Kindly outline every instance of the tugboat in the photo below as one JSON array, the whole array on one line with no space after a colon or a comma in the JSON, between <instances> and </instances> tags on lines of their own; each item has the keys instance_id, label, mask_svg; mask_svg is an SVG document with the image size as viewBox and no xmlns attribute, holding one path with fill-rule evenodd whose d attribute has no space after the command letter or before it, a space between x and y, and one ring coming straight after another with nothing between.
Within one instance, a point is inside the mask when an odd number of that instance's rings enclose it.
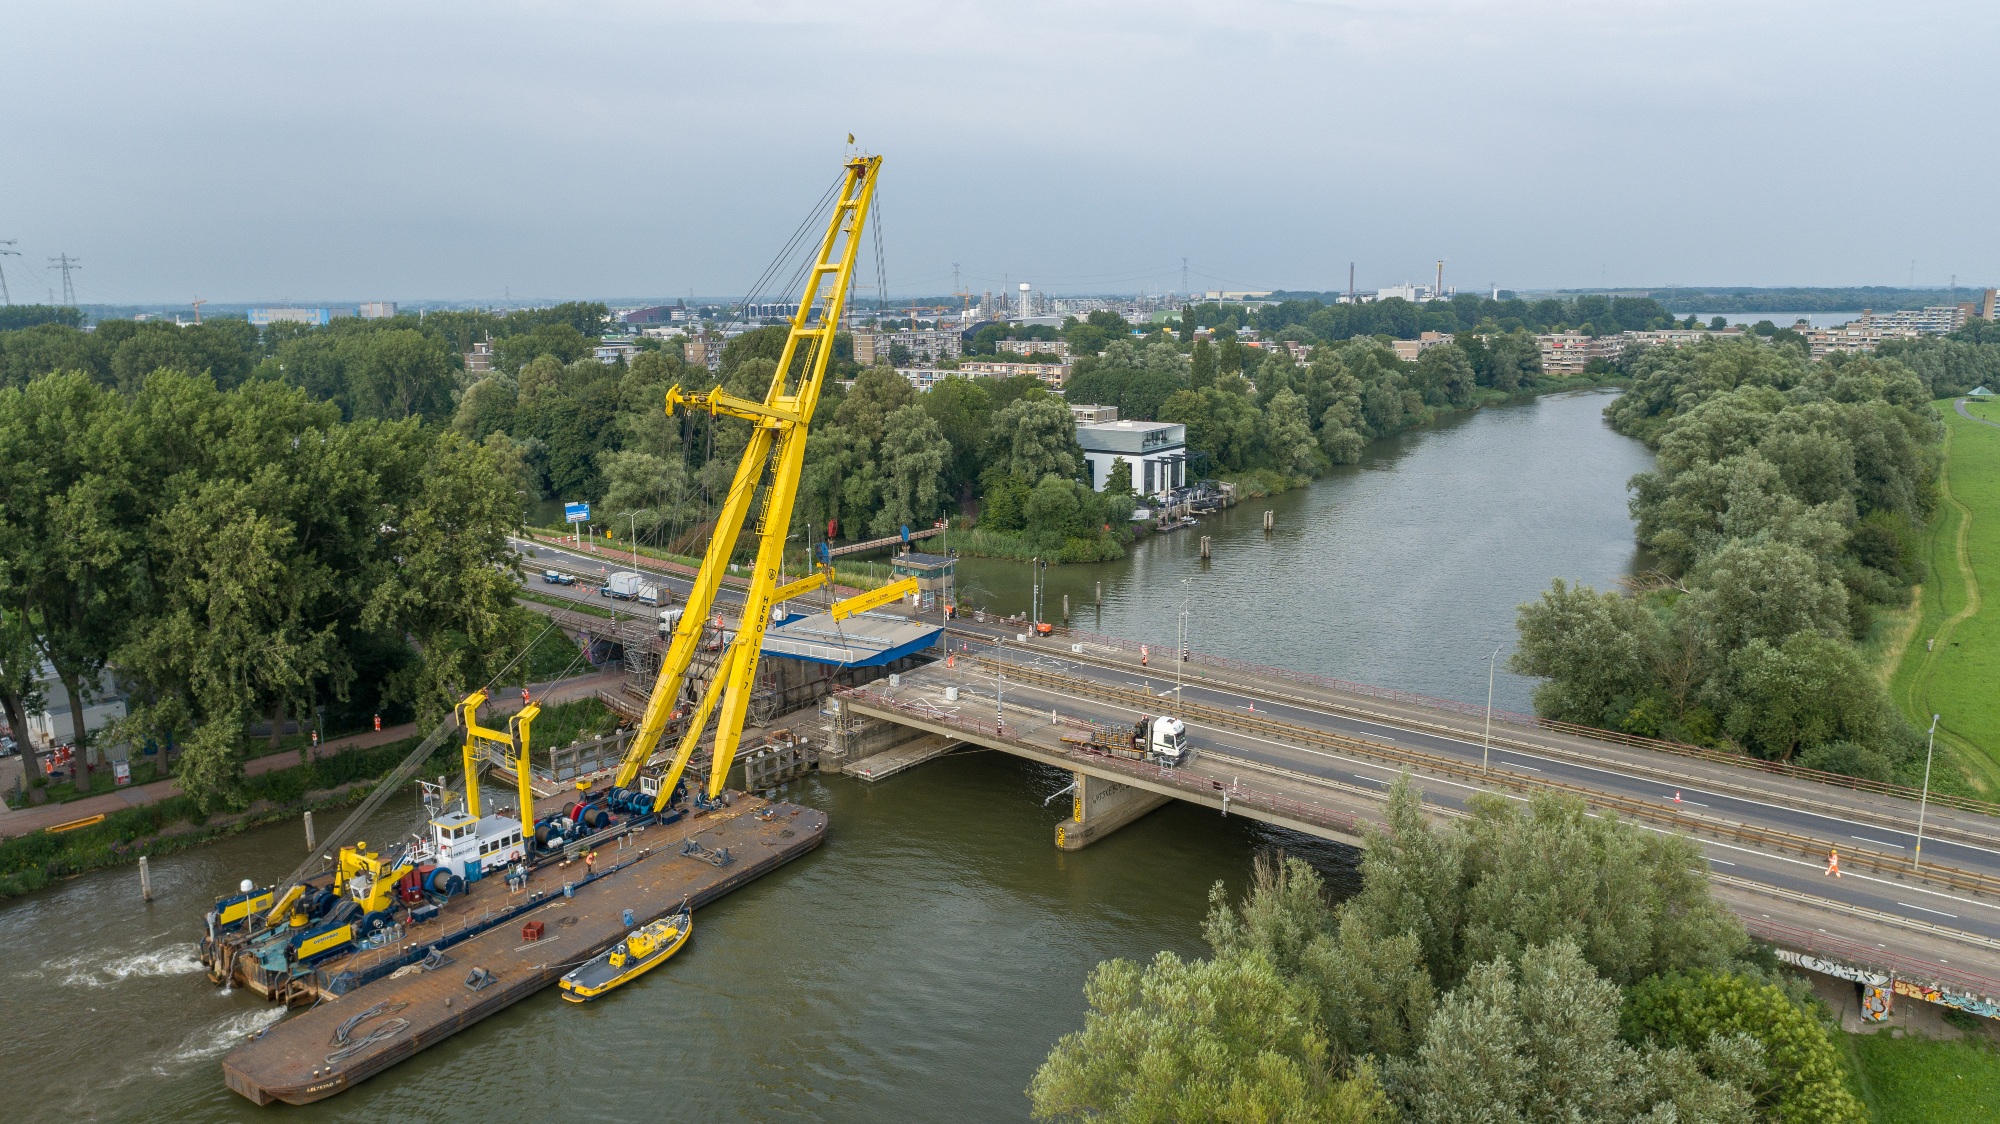
<instances>
[{"instance_id":1,"label":"tugboat","mask_svg":"<svg viewBox=\"0 0 2000 1124\"><path fill-rule=\"evenodd\" d=\"M636 929L608 951L562 977L559 984L565 1000L579 1003L591 1001L639 976L672 956L686 943L692 928L691 910L684 904L679 912Z\"/></svg>"}]
</instances>

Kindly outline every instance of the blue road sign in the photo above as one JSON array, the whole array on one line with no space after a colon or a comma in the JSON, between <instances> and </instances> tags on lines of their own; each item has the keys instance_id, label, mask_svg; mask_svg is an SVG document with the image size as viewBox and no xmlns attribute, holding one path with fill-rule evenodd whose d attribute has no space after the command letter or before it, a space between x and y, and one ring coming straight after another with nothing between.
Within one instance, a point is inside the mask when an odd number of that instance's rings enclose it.
<instances>
[{"instance_id":1,"label":"blue road sign","mask_svg":"<svg viewBox=\"0 0 2000 1124\"><path fill-rule=\"evenodd\" d=\"M581 523L590 521L590 505L586 502L565 502L565 518L568 523Z\"/></svg>"}]
</instances>

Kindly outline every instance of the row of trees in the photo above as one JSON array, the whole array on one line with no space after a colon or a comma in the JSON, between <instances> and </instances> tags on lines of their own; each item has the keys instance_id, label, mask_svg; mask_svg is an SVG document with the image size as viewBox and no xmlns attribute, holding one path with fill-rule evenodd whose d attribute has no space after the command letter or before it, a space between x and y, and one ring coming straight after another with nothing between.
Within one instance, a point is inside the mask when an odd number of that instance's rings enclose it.
<instances>
[{"instance_id":1,"label":"row of trees","mask_svg":"<svg viewBox=\"0 0 2000 1124\"><path fill-rule=\"evenodd\" d=\"M1736 919L1710 897L1698 848L1686 838L1657 835L1588 814L1581 802L1544 796L1526 808L1486 793L1472 799L1469 817L1441 830L1428 824L1419 795L1404 777L1390 792L1386 830L1370 834L1359 894L1335 907L1313 869L1300 860L1259 861L1252 891L1233 909L1217 884L1204 932L1213 955L1189 962L1164 951L1146 965L1112 959L1090 976L1085 1027L1059 1041L1027 1090L1038 1118L1079 1120L1408 1121L1419 1124L1497 1121L1625 1124L1643 1121L1857 1124L1865 1118L1820 1010L1807 988L1755 954Z\"/></svg>"},{"instance_id":2,"label":"row of trees","mask_svg":"<svg viewBox=\"0 0 2000 1124\"><path fill-rule=\"evenodd\" d=\"M1653 298L1585 295L1571 299L1497 300L1475 294L1460 294L1449 299L1415 303L1398 298L1356 304L1336 303L1335 294L1279 294L1279 302L1254 307L1211 303L1193 306L1182 318L1187 327L1255 328L1268 337L1309 342L1337 342L1360 336L1382 335L1411 340L1424 331L1495 333L1518 331L1538 333L1576 329L1594 335L1672 327L1680 321Z\"/></svg>"},{"instance_id":3,"label":"row of trees","mask_svg":"<svg viewBox=\"0 0 2000 1124\"><path fill-rule=\"evenodd\" d=\"M119 388L83 370L44 374L0 391L0 697L15 730L38 703L37 671L46 659L73 714L80 716L108 667L130 691L131 713L122 734L180 748L178 774L186 790L206 807L228 805L237 792L246 728L257 715L271 719L274 740L285 719L323 704L364 715L391 706L433 717L490 672L489 661L519 644L520 618L511 611L507 532L518 520L517 496L491 452L412 417L344 422L340 406L283 383L254 379L224 390L211 377L166 369ZM89 787L88 734L77 730L78 786Z\"/></svg>"},{"instance_id":4,"label":"row of trees","mask_svg":"<svg viewBox=\"0 0 2000 1124\"><path fill-rule=\"evenodd\" d=\"M1919 571L1912 544L1934 506L1940 430L1925 382L1898 360L1839 356L1814 364L1795 348L1738 340L1648 352L1631 361L1632 388L1606 410L1613 428L1645 440L1657 453L1656 468L1632 480L1638 540L1656 557L1660 569L1637 595L1599 591L1558 581L1540 600L1521 607L1515 670L1547 680L1535 691L1538 713L1568 721L1712 745L1732 744L1764 757L1885 779L1919 756L1922 747L1854 646L1869 633L1879 607L1904 605Z\"/></svg>"}]
</instances>

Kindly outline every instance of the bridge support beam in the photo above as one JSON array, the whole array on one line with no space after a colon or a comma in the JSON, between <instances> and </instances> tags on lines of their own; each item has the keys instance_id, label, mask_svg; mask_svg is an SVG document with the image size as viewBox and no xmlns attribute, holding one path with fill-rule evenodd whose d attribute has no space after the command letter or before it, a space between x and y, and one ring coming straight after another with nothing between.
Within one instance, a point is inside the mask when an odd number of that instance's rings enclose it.
<instances>
[{"instance_id":1,"label":"bridge support beam","mask_svg":"<svg viewBox=\"0 0 2000 1124\"><path fill-rule=\"evenodd\" d=\"M1081 849L1128 824L1167 802L1170 797L1077 771L1073 793L1072 818L1056 825L1056 844L1059 849L1072 851Z\"/></svg>"}]
</instances>

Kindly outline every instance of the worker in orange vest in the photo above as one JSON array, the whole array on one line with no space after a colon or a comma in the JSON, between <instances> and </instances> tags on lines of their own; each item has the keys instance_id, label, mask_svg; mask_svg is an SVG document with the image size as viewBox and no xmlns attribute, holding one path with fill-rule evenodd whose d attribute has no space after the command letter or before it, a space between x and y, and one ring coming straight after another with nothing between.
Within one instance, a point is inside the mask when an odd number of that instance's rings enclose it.
<instances>
[{"instance_id":1,"label":"worker in orange vest","mask_svg":"<svg viewBox=\"0 0 2000 1124\"><path fill-rule=\"evenodd\" d=\"M1837 849L1830 851L1830 858L1825 873L1837 877L1841 876L1838 863L1838 856Z\"/></svg>"}]
</instances>

